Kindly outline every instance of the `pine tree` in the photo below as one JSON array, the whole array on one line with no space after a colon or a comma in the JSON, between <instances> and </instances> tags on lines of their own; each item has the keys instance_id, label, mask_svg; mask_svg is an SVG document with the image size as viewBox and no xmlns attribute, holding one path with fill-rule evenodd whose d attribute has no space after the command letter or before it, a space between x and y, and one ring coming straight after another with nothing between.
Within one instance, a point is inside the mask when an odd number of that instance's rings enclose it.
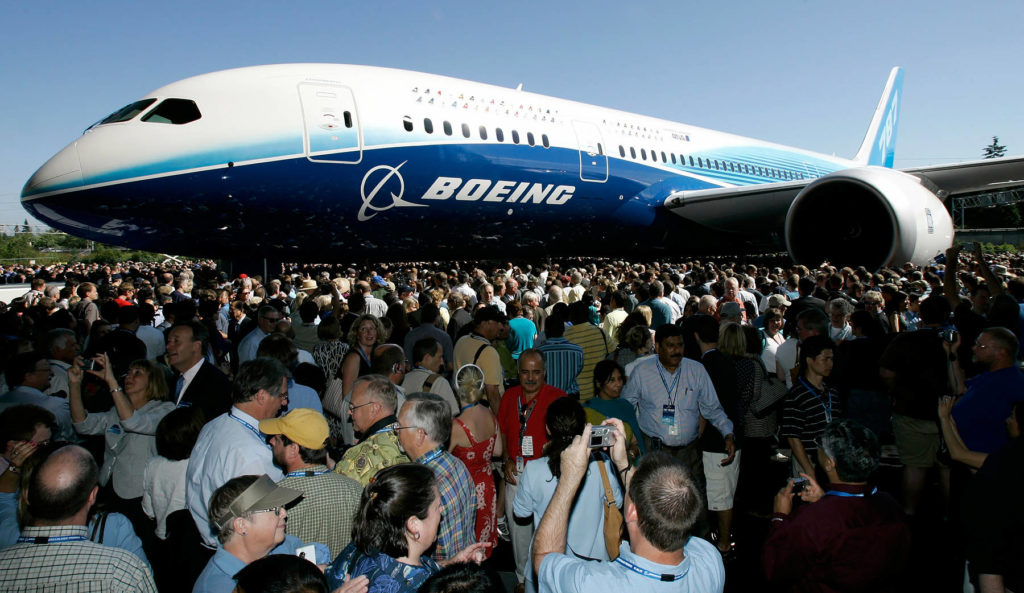
<instances>
[{"instance_id":1,"label":"pine tree","mask_svg":"<svg viewBox=\"0 0 1024 593\"><path fill-rule=\"evenodd\" d=\"M997 136L992 136L992 144L988 145L983 148L983 158L987 159L1004 157L1006 153L1006 147L999 144L999 140Z\"/></svg>"}]
</instances>

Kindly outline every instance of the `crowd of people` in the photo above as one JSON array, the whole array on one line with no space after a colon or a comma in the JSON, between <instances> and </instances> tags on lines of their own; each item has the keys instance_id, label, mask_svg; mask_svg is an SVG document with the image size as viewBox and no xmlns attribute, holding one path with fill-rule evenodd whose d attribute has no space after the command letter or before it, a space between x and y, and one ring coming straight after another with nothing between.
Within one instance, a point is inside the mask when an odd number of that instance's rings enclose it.
<instances>
[{"instance_id":1,"label":"crowd of people","mask_svg":"<svg viewBox=\"0 0 1024 593\"><path fill-rule=\"evenodd\" d=\"M616 590L721 591L744 537L739 521L760 521L767 535L757 547L758 575L780 591L883 591L900 589L927 509L938 508L962 547L955 576L985 592L1022 590L1022 459L1024 286L1022 261L954 247L930 266L881 269L794 266L768 259L636 263L608 260L576 260L519 266L458 262L349 267L296 265L268 278L221 273L212 262L33 267L2 272L30 283L29 291L0 309L0 448L0 589L14 591L484 591L501 589L489 558L507 540L518 591ZM880 491L879 466L886 448L899 460L898 492Z\"/></svg>"}]
</instances>

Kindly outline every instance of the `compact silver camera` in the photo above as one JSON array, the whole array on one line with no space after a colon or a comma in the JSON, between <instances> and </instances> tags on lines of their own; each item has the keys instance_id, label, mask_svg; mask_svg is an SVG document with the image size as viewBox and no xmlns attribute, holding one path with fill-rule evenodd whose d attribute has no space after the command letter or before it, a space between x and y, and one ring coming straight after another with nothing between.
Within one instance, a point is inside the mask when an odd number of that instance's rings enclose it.
<instances>
[{"instance_id":1,"label":"compact silver camera","mask_svg":"<svg viewBox=\"0 0 1024 593\"><path fill-rule=\"evenodd\" d=\"M589 444L589 448L595 448L608 447L613 444L613 426L601 425L603 426L593 426Z\"/></svg>"}]
</instances>

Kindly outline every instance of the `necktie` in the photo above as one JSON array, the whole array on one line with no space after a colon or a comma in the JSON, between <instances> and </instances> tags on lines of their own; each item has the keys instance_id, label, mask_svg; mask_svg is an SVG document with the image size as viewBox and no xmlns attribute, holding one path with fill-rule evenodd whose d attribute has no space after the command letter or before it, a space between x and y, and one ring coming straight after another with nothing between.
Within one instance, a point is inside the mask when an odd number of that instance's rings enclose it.
<instances>
[{"instance_id":1,"label":"necktie","mask_svg":"<svg viewBox=\"0 0 1024 593\"><path fill-rule=\"evenodd\" d=\"M181 395L184 383L184 379L183 375L179 375L176 383L174 395L175 403L178 403Z\"/></svg>"}]
</instances>

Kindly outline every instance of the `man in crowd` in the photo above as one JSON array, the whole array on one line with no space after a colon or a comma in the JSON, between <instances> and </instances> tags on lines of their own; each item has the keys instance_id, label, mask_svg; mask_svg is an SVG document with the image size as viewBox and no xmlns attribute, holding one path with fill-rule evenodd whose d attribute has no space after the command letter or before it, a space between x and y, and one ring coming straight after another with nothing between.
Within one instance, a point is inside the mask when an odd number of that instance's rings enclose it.
<instances>
[{"instance_id":1,"label":"man in crowd","mask_svg":"<svg viewBox=\"0 0 1024 593\"><path fill-rule=\"evenodd\" d=\"M223 373L206 359L204 354L208 346L209 334L205 324L189 321L174 325L168 334L166 349L167 353L167 362L176 373L174 388L171 393L174 403L180 407L195 407L202 411L206 419L212 419L226 412L231 405L231 383Z\"/></svg>"},{"instance_id":2,"label":"man in crowd","mask_svg":"<svg viewBox=\"0 0 1024 593\"><path fill-rule=\"evenodd\" d=\"M374 374L361 377L356 381L347 409L359 442L346 451L335 467L334 471L354 479L365 487L379 470L392 465L410 461L401 449L394 429L398 422L395 415L397 402L397 391L390 378Z\"/></svg>"},{"instance_id":3,"label":"man in crowd","mask_svg":"<svg viewBox=\"0 0 1024 593\"><path fill-rule=\"evenodd\" d=\"M288 510L288 533L306 542L319 542L329 546L331 558L335 558L350 541L353 520L358 508L362 487L353 479L330 471L327 467L326 441L329 435L329 428L326 418L320 413L308 408L297 408L282 417L260 420L259 430L269 436L274 462L285 472L285 476L277 485L301 492L303 496L300 501Z\"/></svg>"},{"instance_id":4,"label":"man in crowd","mask_svg":"<svg viewBox=\"0 0 1024 593\"><path fill-rule=\"evenodd\" d=\"M498 409L504 384L504 378L499 355L492 343L502 328L503 315L494 307L486 306L476 311L474 318L475 327L471 333L460 338L454 347L455 369L467 364L474 364L481 368L484 374L485 393L492 410Z\"/></svg>"},{"instance_id":5,"label":"man in crowd","mask_svg":"<svg viewBox=\"0 0 1024 593\"><path fill-rule=\"evenodd\" d=\"M98 472L97 464L86 450L76 446L66 446L52 453L32 474L25 499L32 521L22 531L17 544L0 551L0 589L7 591L102 591L116 593L157 592L150 569L134 554L122 549L89 542L87 524L89 512L96 501Z\"/></svg>"},{"instance_id":6,"label":"man in crowd","mask_svg":"<svg viewBox=\"0 0 1024 593\"><path fill-rule=\"evenodd\" d=\"M579 398L580 388L578 377L583 370L584 362L584 355L583 350L578 344L574 344L564 337L565 324L561 316L557 314L548 317L546 325L546 340L535 349L543 356L547 376L551 377L549 383L553 386L575 397Z\"/></svg>"},{"instance_id":7,"label":"man in crowd","mask_svg":"<svg viewBox=\"0 0 1024 593\"><path fill-rule=\"evenodd\" d=\"M440 309L434 303L426 303L419 309L420 319L420 325L413 329L407 334L403 345L406 356L409 360L415 360L413 349L417 341L429 337L434 339L441 345L443 357L442 364L443 372L451 372L454 358L453 347L453 342L450 336L436 325L440 316Z\"/></svg>"},{"instance_id":8,"label":"man in crowd","mask_svg":"<svg viewBox=\"0 0 1024 593\"><path fill-rule=\"evenodd\" d=\"M238 346L238 359L240 364L256 358L256 353L260 342L268 335L274 332L277 323L283 319L282 313L275 308L269 305L262 305L258 312L257 326L244 337Z\"/></svg>"},{"instance_id":9,"label":"man in crowd","mask_svg":"<svg viewBox=\"0 0 1024 593\"><path fill-rule=\"evenodd\" d=\"M969 450L992 454L1008 442L1004 424L1006 418L1010 416L1014 404L1024 400L1024 374L1014 364L1018 346L1017 338L1007 328L991 327L982 331L975 342L973 349L973 360L984 370L980 374L966 381L966 392L956 403L953 409L953 417L964 443Z\"/></svg>"},{"instance_id":10,"label":"man in crowd","mask_svg":"<svg viewBox=\"0 0 1024 593\"><path fill-rule=\"evenodd\" d=\"M405 374L401 387L405 393L426 392L433 393L441 397L448 404L453 416L457 416L460 411L460 406L450 384L441 373L444 362L442 345L433 337L426 337L417 341L412 349L413 369Z\"/></svg>"},{"instance_id":11,"label":"man in crowd","mask_svg":"<svg viewBox=\"0 0 1024 593\"><path fill-rule=\"evenodd\" d=\"M49 396L44 393L49 386L53 372L46 360L41 354L34 352L18 353L9 361L5 370L5 377L10 390L0 396L0 411L13 406L27 404L36 405L53 413L56 419L57 429L54 437L58 440L77 442L77 437L72 425L68 400L55 396Z\"/></svg>"},{"instance_id":12,"label":"man in crowd","mask_svg":"<svg viewBox=\"0 0 1024 593\"><path fill-rule=\"evenodd\" d=\"M527 350L520 357L518 363L520 384L506 391L503 395L497 417L501 433L504 439L504 475L506 483L505 508L506 521L510 528L518 582L524 583L533 529L531 523L521 524L515 522L513 504L518 480L527 462L542 456L544 446L547 442L546 421L547 409L555 399L566 396L565 392L546 383L546 372L544 358L538 350Z\"/></svg>"},{"instance_id":13,"label":"man in crowd","mask_svg":"<svg viewBox=\"0 0 1024 593\"><path fill-rule=\"evenodd\" d=\"M839 419L827 425L822 433L817 454L818 463L830 480L826 491L810 476L806 487L797 493L792 480L776 495L769 536L764 546L763 566L768 580L787 584L794 590L855 590L872 591L891 590L893 581L903 572L910 550L910 531L895 500L867 482L880 461L880 446L874 433L854 421ZM798 495L806 504L793 511L793 497Z\"/></svg>"},{"instance_id":14,"label":"man in crowd","mask_svg":"<svg viewBox=\"0 0 1024 593\"><path fill-rule=\"evenodd\" d=\"M623 389L622 398L637 408L638 421L648 451L664 450L685 462L702 493L705 487L702 454L699 441L699 419L704 418L724 436L724 447L728 462L732 462L736 449L733 424L722 407L708 373L700 363L683 357L682 329L672 324L665 324L657 329L655 337L657 356L639 360Z\"/></svg>"},{"instance_id":15,"label":"man in crowd","mask_svg":"<svg viewBox=\"0 0 1024 593\"><path fill-rule=\"evenodd\" d=\"M51 378L50 387L44 392L49 395L66 398L70 392L67 371L73 364L75 358L79 352L79 346L74 332L69 329L60 328L51 330L47 333L45 349L50 367L53 374Z\"/></svg>"},{"instance_id":16,"label":"man in crowd","mask_svg":"<svg viewBox=\"0 0 1024 593\"><path fill-rule=\"evenodd\" d=\"M583 357L583 367L576 378L579 389L579 399L584 402L594 397L593 374L594 366L612 351L612 346L604 330L589 322L589 308L585 302L578 301L569 306L569 319L573 326L564 331L565 338L582 349Z\"/></svg>"},{"instance_id":17,"label":"man in crowd","mask_svg":"<svg viewBox=\"0 0 1024 593\"><path fill-rule=\"evenodd\" d=\"M626 486L623 517L630 541L619 545L619 557L614 562L590 561L566 553L568 522L576 491L587 472L590 453L588 446L591 430L589 426L562 455L561 475L552 498L539 525L533 547L533 567L537 572L541 591L577 592L610 591L689 591L707 593L719 593L724 589L725 573L721 556L708 541L690 535L701 512L703 500L684 463L662 452L645 455L635 468L631 467L626 453L624 431L620 420L609 419L618 432L610 455Z\"/></svg>"},{"instance_id":18,"label":"man in crowd","mask_svg":"<svg viewBox=\"0 0 1024 593\"><path fill-rule=\"evenodd\" d=\"M446 450L445 444L449 441L452 423L452 417L449 407L439 396L421 392L409 395L399 414L399 426L395 427L401 447L412 461L429 467L434 471L441 500L441 518L437 533L437 545L433 554L434 560L441 561L450 559L475 541L476 499L474 481L463 463Z\"/></svg>"},{"instance_id":19,"label":"man in crowd","mask_svg":"<svg viewBox=\"0 0 1024 593\"><path fill-rule=\"evenodd\" d=\"M274 418L288 401L286 371L278 360L257 358L241 365L233 387L233 405L229 411L208 422L201 431L188 462L186 477L186 502L206 547L212 550L217 546L216 534L208 521L208 503L215 490L232 478L250 474L267 474L276 482L284 475L273 463L272 451L258 425L261 420Z\"/></svg>"}]
</instances>

